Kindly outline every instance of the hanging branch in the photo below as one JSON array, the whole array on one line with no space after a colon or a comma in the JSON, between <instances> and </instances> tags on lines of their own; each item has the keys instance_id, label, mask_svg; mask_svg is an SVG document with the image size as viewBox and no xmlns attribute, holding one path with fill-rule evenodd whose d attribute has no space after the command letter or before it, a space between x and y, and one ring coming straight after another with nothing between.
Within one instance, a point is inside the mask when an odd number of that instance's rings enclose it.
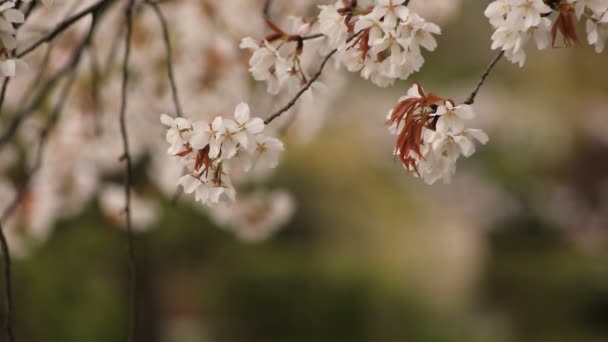
<instances>
[{"instance_id":1,"label":"hanging branch","mask_svg":"<svg viewBox=\"0 0 608 342\"><path fill-rule=\"evenodd\" d=\"M0 92L0 109L2 108L5 98L8 86L11 79L10 77L5 77L2 84Z\"/></svg>"},{"instance_id":2,"label":"hanging branch","mask_svg":"<svg viewBox=\"0 0 608 342\"><path fill-rule=\"evenodd\" d=\"M272 4L272 0L266 0L263 7L263 16L266 18L270 18L270 9Z\"/></svg>"},{"instance_id":3,"label":"hanging branch","mask_svg":"<svg viewBox=\"0 0 608 342\"><path fill-rule=\"evenodd\" d=\"M52 77L50 81L45 84L43 91L44 95L39 94L33 104L28 107L28 111L22 113L28 113L33 111L41 104L55 84L62 76L69 76L64 87L61 92L59 101L53 110L47 123L40 134L38 151L33 166L27 174L19 192L9 206L3 211L1 219L5 221L10 217L21 201L33 176L41 166L43 150L50 132L57 121L67 97L70 87L74 80L76 70L81 60L84 50L91 44L93 35L97 25L97 14L93 14L93 19L87 35L75 50L70 61ZM0 145L11 138L4 136L0 138ZM17 118L21 118L26 115L21 115Z\"/></svg>"},{"instance_id":4,"label":"hanging branch","mask_svg":"<svg viewBox=\"0 0 608 342\"><path fill-rule=\"evenodd\" d=\"M101 124L101 116L103 112L103 106L100 93L102 80L100 67L99 62L99 57L96 50L92 45L89 51L90 61L89 65L91 74L91 95L90 93L93 108L94 120L95 134L100 135L102 131Z\"/></svg>"},{"instance_id":5,"label":"hanging branch","mask_svg":"<svg viewBox=\"0 0 608 342\"><path fill-rule=\"evenodd\" d=\"M57 71L40 87L40 91L34 96L30 104L18 111L13 120L8 124L8 128L0 136L0 146L9 142L16 133L21 124L41 105L57 83L67 75L71 73L72 70L79 62L85 47L91 42L82 42L86 45L80 45L72 56L71 61ZM91 15L94 21L103 14L110 6L104 6L111 3L116 0L103 0L71 18L77 17L78 20L69 19L60 24L65 29L83 17L87 15ZM26 49L26 52L33 51L33 49ZM53 32L63 32L54 29ZM91 28L96 30L96 25ZM35 43L32 47L36 44L36 47L40 45ZM58 33L51 36L55 37ZM53 40L50 37L49 41ZM27 54L25 52L21 54ZM65 23L70 23L69 25Z\"/></svg>"},{"instance_id":6,"label":"hanging branch","mask_svg":"<svg viewBox=\"0 0 608 342\"><path fill-rule=\"evenodd\" d=\"M13 301L12 284L11 261L9 247L3 229L2 220L0 220L0 246L2 253L3 272L4 284L4 303L5 301L4 314L5 318L4 325L6 332L7 340L11 342L15 341L12 318L13 314Z\"/></svg>"},{"instance_id":7,"label":"hanging branch","mask_svg":"<svg viewBox=\"0 0 608 342\"><path fill-rule=\"evenodd\" d=\"M84 50L91 44L92 38L97 22L97 15L94 11L91 26L87 35L79 45L74 52L71 61L63 68L69 76L66 80L64 85L60 91L59 98L51 113L46 125L41 131L36 155L34 163L32 167L27 174L24 181L15 197L9 206L3 211L0 221L6 222L21 202L33 177L41 167L43 154L49 135L59 118L67 99L75 78L77 68L79 64ZM0 246L3 256L5 299L6 304L5 309L5 325L7 337L9 342L15 342L12 319L13 313L13 301L11 267L10 251L2 225L0 225ZM60 78L55 75L54 80L56 81ZM65 73L60 70L61 76Z\"/></svg>"},{"instance_id":8,"label":"hanging branch","mask_svg":"<svg viewBox=\"0 0 608 342\"><path fill-rule=\"evenodd\" d=\"M158 3L147 0L146 3L152 7L157 16L162 29L163 39L165 44L166 50L167 67L168 77L171 88L172 94L177 116L182 118L183 114L181 105L179 100L179 96L177 88L177 83L175 79L173 63L173 52L170 38L170 34L167 21Z\"/></svg>"},{"instance_id":9,"label":"hanging branch","mask_svg":"<svg viewBox=\"0 0 608 342\"><path fill-rule=\"evenodd\" d=\"M21 202L27 191L28 186L36 172L40 169L42 162L43 152L50 133L56 123L63 108L64 107L75 78L75 69L70 74L60 92L59 99L53 110L47 123L41 133L34 165L28 173L25 180L16 196L3 213L0 221L6 221L12 214ZM6 235L0 224L0 246L3 256L2 260L4 269L5 304L5 327L9 342L15 342L12 319L13 311L13 301L12 284L11 267L10 250L7 242Z\"/></svg>"},{"instance_id":10,"label":"hanging branch","mask_svg":"<svg viewBox=\"0 0 608 342\"><path fill-rule=\"evenodd\" d=\"M131 50L131 42L133 26L133 16L134 0L129 0L125 13L126 24L125 50L123 59L122 76L121 101L119 121L124 151L121 160L125 162L125 179L124 183L125 193L125 209L127 237L127 242L130 273L129 291L130 307L130 325L127 338L127 341L134 341L137 325L137 303L136 292L137 278L136 257L132 225L131 210L132 167L132 161L130 153L126 119L127 101L127 94L129 77L128 68Z\"/></svg>"},{"instance_id":11,"label":"hanging branch","mask_svg":"<svg viewBox=\"0 0 608 342\"><path fill-rule=\"evenodd\" d=\"M101 0L96 3L86 8L72 16L66 19L61 22L51 31L47 33L47 34L40 38L27 48L20 52L16 56L17 58L21 58L32 52L44 43L52 41L55 37L65 31L81 19L89 15L101 12L106 6L110 4L117 0Z\"/></svg>"}]
</instances>

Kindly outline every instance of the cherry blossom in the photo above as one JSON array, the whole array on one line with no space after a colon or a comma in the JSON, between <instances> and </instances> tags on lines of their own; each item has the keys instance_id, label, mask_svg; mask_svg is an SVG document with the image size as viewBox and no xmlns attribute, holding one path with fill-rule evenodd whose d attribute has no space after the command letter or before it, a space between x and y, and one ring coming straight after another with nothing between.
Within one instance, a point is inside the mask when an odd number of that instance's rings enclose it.
<instances>
[{"instance_id":1,"label":"cherry blossom","mask_svg":"<svg viewBox=\"0 0 608 342\"><path fill-rule=\"evenodd\" d=\"M465 128L466 122L476 117L473 108L469 105L464 104L456 106L451 100L445 100L433 93L426 94L424 90L418 84L414 84L400 100L398 105L388 113L389 132L398 136L394 156L399 158L406 170L421 178L427 183L432 184L439 180L449 183L456 170L456 162L460 156L470 157L475 151L475 141L486 144L489 140L485 132L478 129Z\"/></svg>"}]
</instances>

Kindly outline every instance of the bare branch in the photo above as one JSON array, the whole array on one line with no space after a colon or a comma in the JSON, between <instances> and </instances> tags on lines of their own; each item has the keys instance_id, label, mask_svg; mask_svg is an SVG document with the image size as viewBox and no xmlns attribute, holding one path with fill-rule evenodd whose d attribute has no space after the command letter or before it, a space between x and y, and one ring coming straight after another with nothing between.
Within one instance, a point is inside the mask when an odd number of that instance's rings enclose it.
<instances>
[{"instance_id":1,"label":"bare branch","mask_svg":"<svg viewBox=\"0 0 608 342\"><path fill-rule=\"evenodd\" d=\"M5 77L3 81L2 86L0 92L0 109L2 108L5 98L9 83L11 79L10 77Z\"/></svg>"},{"instance_id":2,"label":"bare branch","mask_svg":"<svg viewBox=\"0 0 608 342\"><path fill-rule=\"evenodd\" d=\"M45 127L41 132L37 152L34 163L27 175L17 194L11 203L2 214L0 221L0 246L3 256L5 299L5 325L7 337L9 342L15 342L12 317L13 315L13 300L10 250L1 223L9 218L21 202L34 175L41 168L43 152L50 133L52 129L58 120L60 114L66 102L71 88L75 79L76 71L83 51L91 42L93 33L97 22L95 13L90 29L87 35L74 53L72 60L68 65L73 66L69 70L69 77L60 91L59 98L55 106Z\"/></svg>"},{"instance_id":3,"label":"bare branch","mask_svg":"<svg viewBox=\"0 0 608 342\"><path fill-rule=\"evenodd\" d=\"M39 39L27 48L22 51L16 55L17 58L21 58L30 53L44 43L52 41L55 37L65 31L81 19L88 15L100 12L105 6L111 4L117 0L101 0L96 3L86 8L74 15L66 19L60 23L51 31Z\"/></svg>"},{"instance_id":4,"label":"bare branch","mask_svg":"<svg viewBox=\"0 0 608 342\"><path fill-rule=\"evenodd\" d=\"M272 0L266 0L264 4L263 11L263 16L266 18L270 18L270 11L272 4Z\"/></svg>"},{"instance_id":5,"label":"bare branch","mask_svg":"<svg viewBox=\"0 0 608 342\"><path fill-rule=\"evenodd\" d=\"M40 134L37 153L32 167L26 175L24 182L21 185L17 194L11 203L4 211L0 219L6 221L18 207L22 200L33 177L41 166L43 153L44 148L49 135L52 129L58 120L65 103L74 80L77 68L84 50L91 43L93 34L97 23L97 16L94 15L88 34L79 45L73 55L72 60L67 66L63 75L69 76L60 92L59 99L52 112L45 126ZM59 77L52 78L57 81Z\"/></svg>"},{"instance_id":6,"label":"bare branch","mask_svg":"<svg viewBox=\"0 0 608 342\"><path fill-rule=\"evenodd\" d=\"M122 76L121 101L119 120L124 152L121 160L125 162L125 179L124 183L125 191L125 207L128 253L130 269L130 283L129 288L130 310L131 315L127 341L134 341L137 325L137 303L136 292L137 278L136 257L132 225L131 212L132 165L132 161L130 153L126 117L128 84L129 78L128 67L131 50L131 41L133 26L133 16L134 0L129 0L125 13L126 19L126 26L125 49L123 61Z\"/></svg>"},{"instance_id":7,"label":"bare branch","mask_svg":"<svg viewBox=\"0 0 608 342\"><path fill-rule=\"evenodd\" d=\"M0 221L6 221L12 214L21 202L34 175L41 167L43 152L50 132L54 126L64 106L75 77L75 71L73 71L61 90L58 101L54 108L49 120L40 135L40 139L35 161L34 165L28 173L25 180L16 196L4 212ZM13 342L15 341L12 318L13 314L13 300L12 285L11 266L10 251L3 228L0 223L0 245L3 256L2 260L4 270L3 274L4 278L5 298L5 327L8 341Z\"/></svg>"},{"instance_id":8,"label":"bare branch","mask_svg":"<svg viewBox=\"0 0 608 342\"><path fill-rule=\"evenodd\" d=\"M167 21L158 3L149 1L146 2L152 7L156 14L160 22L164 40L166 48L167 58L167 67L168 77L170 84L174 103L176 110L176 114L178 117L182 117L183 113L181 105L179 100L179 96L177 88L177 83L175 79L173 64L173 52L170 38L170 34Z\"/></svg>"},{"instance_id":9,"label":"bare branch","mask_svg":"<svg viewBox=\"0 0 608 342\"><path fill-rule=\"evenodd\" d=\"M471 94L468 98L464 103L465 104L470 105L474 104L475 100L476 97L479 91L484 84L487 78L490 74L493 69L499 61L504 55L505 51L501 51L492 61L488 66L485 71L481 76L479 81L477 85Z\"/></svg>"},{"instance_id":10,"label":"bare branch","mask_svg":"<svg viewBox=\"0 0 608 342\"><path fill-rule=\"evenodd\" d=\"M1 220L0 221L0 245L2 252L4 287L4 300L5 304L4 313L5 317L4 326L6 330L6 335L9 342L14 342L15 340L13 329L13 323L12 319L13 313L13 303L12 280L11 266L10 251L3 228Z\"/></svg>"},{"instance_id":11,"label":"bare branch","mask_svg":"<svg viewBox=\"0 0 608 342\"><path fill-rule=\"evenodd\" d=\"M100 89L102 81L101 76L101 72L99 62L99 58L96 51L92 45L88 50L90 57L91 85L91 97L93 108L94 117L95 133L97 135L101 134L102 130L101 122L101 116L103 112L103 107L101 99Z\"/></svg>"}]
</instances>

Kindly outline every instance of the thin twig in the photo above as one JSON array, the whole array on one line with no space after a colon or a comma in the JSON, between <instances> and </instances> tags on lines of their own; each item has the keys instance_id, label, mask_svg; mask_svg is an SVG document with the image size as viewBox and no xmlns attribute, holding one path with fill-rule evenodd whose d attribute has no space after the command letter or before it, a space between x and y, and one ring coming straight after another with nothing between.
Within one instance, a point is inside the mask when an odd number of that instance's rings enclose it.
<instances>
[{"instance_id":1,"label":"thin twig","mask_svg":"<svg viewBox=\"0 0 608 342\"><path fill-rule=\"evenodd\" d=\"M75 78L75 71L73 71L60 92L59 99L52 112L49 120L46 126L42 131L40 135L40 139L35 162L16 196L11 204L4 212L0 221L7 220L20 203L26 193L30 182L34 175L41 166L44 148L50 132L57 121L67 99L70 90ZM12 317L13 315L13 300L12 283L11 266L10 251L5 233L0 223L0 245L3 256L2 260L4 270L3 274L4 278L5 298L5 326L7 337L9 342L15 342Z\"/></svg>"},{"instance_id":2,"label":"thin twig","mask_svg":"<svg viewBox=\"0 0 608 342\"><path fill-rule=\"evenodd\" d=\"M102 81L98 55L96 50L91 46L88 51L90 56L91 82L91 99L93 108L95 133L98 137L102 133L101 116L103 112L103 106L100 93Z\"/></svg>"},{"instance_id":3,"label":"thin twig","mask_svg":"<svg viewBox=\"0 0 608 342\"><path fill-rule=\"evenodd\" d=\"M121 158L125 163L125 179L124 183L125 191L125 207L128 253L130 269L129 297L130 301L130 324L127 339L130 342L134 341L137 325L137 301L136 294L137 278L136 257L131 216L131 199L132 177L132 161L129 149L129 144L126 119L127 101L127 94L129 77L128 68L131 50L131 39L133 27L133 16L134 0L129 0L125 13L126 19L126 28L125 49L123 61L121 97L120 115L119 120L124 152Z\"/></svg>"},{"instance_id":4,"label":"thin twig","mask_svg":"<svg viewBox=\"0 0 608 342\"><path fill-rule=\"evenodd\" d=\"M33 165L27 174L17 194L9 206L3 212L0 220L6 221L18 207L22 201L26 193L30 183L33 177L41 167L43 153L47 140L52 129L58 120L66 101L73 82L75 78L76 70L80 62L83 52L87 46L91 43L93 34L95 30L97 22L96 16L94 13L92 23L87 35L79 45L73 54L72 60L66 66L66 75L69 76L60 92L59 99L52 112L45 126L40 134L37 153Z\"/></svg>"},{"instance_id":5,"label":"thin twig","mask_svg":"<svg viewBox=\"0 0 608 342\"><path fill-rule=\"evenodd\" d=\"M0 91L0 111L3 105L8 87L8 86L12 78L13 77L5 77L4 81L3 81L1 90ZM25 19L23 23L20 23L15 25L15 29L17 29L23 25L27 20L35 7L36 7L37 3L38 2L33 2L27 9L24 14ZM16 49L12 49L11 55L14 55L16 53ZM16 5L16 8L19 8L21 6L21 2Z\"/></svg>"},{"instance_id":6,"label":"thin twig","mask_svg":"<svg viewBox=\"0 0 608 342\"><path fill-rule=\"evenodd\" d=\"M160 22L164 40L166 48L166 53L168 78L170 83L173 99L176 110L176 114L178 117L182 117L183 113L181 105L177 88L177 83L175 79L174 69L173 64L173 52L170 38L170 34L167 21L158 3L149 1L146 2L152 7L156 14Z\"/></svg>"},{"instance_id":7,"label":"thin twig","mask_svg":"<svg viewBox=\"0 0 608 342\"><path fill-rule=\"evenodd\" d=\"M82 56L84 49L91 43L94 30L97 22L96 13L93 13L91 26L87 35L75 51L71 60L68 64L69 68L67 68L69 76L64 85L60 91L59 98L51 113L50 117L40 135L39 145L33 166L29 171L19 191L12 202L3 213L0 221L6 221L21 202L27 191L30 182L34 175L41 166L43 153L48 138L52 129L56 124L66 102L71 88L75 79L76 71ZM0 245L3 256L2 260L4 272L5 304L5 325L8 342L14 342L15 338L13 330L13 300L10 250L3 229L0 223Z\"/></svg>"},{"instance_id":8,"label":"thin twig","mask_svg":"<svg viewBox=\"0 0 608 342\"><path fill-rule=\"evenodd\" d=\"M321 33L317 33L319 34L312 34L314 35L300 37L301 40L303 41L315 39L323 37L325 37L325 35Z\"/></svg>"},{"instance_id":9,"label":"thin twig","mask_svg":"<svg viewBox=\"0 0 608 342\"><path fill-rule=\"evenodd\" d=\"M21 58L30 53L44 43L52 41L55 37L63 32L69 28L81 19L85 17L90 14L98 12L105 6L110 4L117 0L101 0L96 3L86 8L72 16L66 19L61 22L51 31L36 41L31 45L16 55L17 58Z\"/></svg>"},{"instance_id":10,"label":"thin twig","mask_svg":"<svg viewBox=\"0 0 608 342\"><path fill-rule=\"evenodd\" d=\"M15 340L13 329L13 323L12 319L13 313L13 303L12 280L10 251L3 228L1 219L0 221L0 245L2 252L4 287L4 294L5 310L4 314L5 316L4 327L6 331L6 335L9 342L14 342Z\"/></svg>"},{"instance_id":11,"label":"thin twig","mask_svg":"<svg viewBox=\"0 0 608 342\"><path fill-rule=\"evenodd\" d=\"M4 81L3 79L2 87L0 91L0 109L2 108L5 98L8 86L11 79L10 77L5 77Z\"/></svg>"},{"instance_id":12,"label":"thin twig","mask_svg":"<svg viewBox=\"0 0 608 342\"><path fill-rule=\"evenodd\" d=\"M266 0L263 9L263 16L266 18L270 18L270 11L272 3L272 0Z\"/></svg>"},{"instance_id":13,"label":"thin twig","mask_svg":"<svg viewBox=\"0 0 608 342\"><path fill-rule=\"evenodd\" d=\"M499 61L504 55L505 51L501 51L492 61L488 66L485 71L481 76L479 81L477 85L471 94L468 98L464 103L465 104L470 105L474 104L475 100L476 97L479 91L484 84L487 78L490 74L493 69Z\"/></svg>"},{"instance_id":14,"label":"thin twig","mask_svg":"<svg viewBox=\"0 0 608 342\"><path fill-rule=\"evenodd\" d=\"M50 61L51 52L54 46L49 44L45 52L45 54L41 63L38 71L36 75L28 85L27 89L35 89L38 84L41 84ZM30 92L24 92L20 98L18 103L26 103L29 98Z\"/></svg>"},{"instance_id":15,"label":"thin twig","mask_svg":"<svg viewBox=\"0 0 608 342\"><path fill-rule=\"evenodd\" d=\"M292 99L284 106L268 117L265 121L266 125L270 123L274 120L279 117L293 107L304 93L309 90L313 83L315 83L321 75L326 65L333 56L338 52L338 48L334 48L330 53L326 55L317 71L310 80L306 83L304 87L300 89ZM351 41L358 36L364 31L362 30L353 35L347 39L347 43Z\"/></svg>"},{"instance_id":16,"label":"thin twig","mask_svg":"<svg viewBox=\"0 0 608 342\"><path fill-rule=\"evenodd\" d=\"M83 42L76 50L73 54L71 60L65 65L51 76L41 87L41 89L32 100L29 105L17 112L14 118L10 123L4 133L0 135L0 146L1 146L9 142L25 119L31 115L44 101L57 82L59 82L62 78L71 73L75 66L79 63L84 50L91 42L89 40ZM103 14L108 7L99 5L100 3L107 4L116 0L102 0L97 5L91 6L95 9L86 11L85 16L91 14L94 22L101 14ZM90 29L94 30L97 26L92 24ZM89 31L89 36L92 36L93 31ZM68 20L63 22L70 22Z\"/></svg>"}]
</instances>

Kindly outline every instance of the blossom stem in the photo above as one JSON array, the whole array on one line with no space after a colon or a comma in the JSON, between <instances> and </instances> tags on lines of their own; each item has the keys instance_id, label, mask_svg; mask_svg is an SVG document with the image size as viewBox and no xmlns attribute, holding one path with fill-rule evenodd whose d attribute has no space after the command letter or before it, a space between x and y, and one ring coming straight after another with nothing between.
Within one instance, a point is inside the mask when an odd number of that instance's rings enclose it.
<instances>
[{"instance_id":1,"label":"blossom stem","mask_svg":"<svg viewBox=\"0 0 608 342\"><path fill-rule=\"evenodd\" d=\"M313 76L287 104L268 117L264 122L267 125L279 117L293 107L304 93L309 90L313 83L316 82L321 75L326 65L333 56L338 52L338 48L336 48L326 55L317 71ZM361 34L364 31L362 30L353 35L347 39L347 43L351 41Z\"/></svg>"},{"instance_id":2,"label":"blossom stem","mask_svg":"<svg viewBox=\"0 0 608 342\"><path fill-rule=\"evenodd\" d=\"M488 66L485 71L481 76L479 81L472 93L464 103L465 104L470 105L474 104L476 96L483 85L484 85L487 78L490 74L493 69L504 55L505 51L503 50L496 56Z\"/></svg>"}]
</instances>

